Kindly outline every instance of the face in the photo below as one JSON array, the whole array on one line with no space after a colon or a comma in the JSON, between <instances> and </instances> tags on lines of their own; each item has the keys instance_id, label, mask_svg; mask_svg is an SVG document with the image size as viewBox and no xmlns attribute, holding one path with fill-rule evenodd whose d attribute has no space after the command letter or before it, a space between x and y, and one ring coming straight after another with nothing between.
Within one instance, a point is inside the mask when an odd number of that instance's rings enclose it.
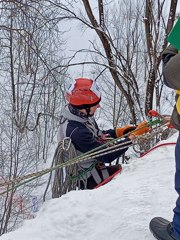
<instances>
[{"instance_id":1,"label":"face","mask_svg":"<svg viewBox=\"0 0 180 240\"><path fill-rule=\"evenodd\" d=\"M90 108L90 114L92 117L97 109L98 108L100 108L100 104L98 102L98 104Z\"/></svg>"},{"instance_id":2,"label":"face","mask_svg":"<svg viewBox=\"0 0 180 240\"><path fill-rule=\"evenodd\" d=\"M91 107L90 110L90 116L93 116L97 109L97 108L101 107L100 106L99 102L97 105ZM86 110L85 109L81 109L83 110L79 110L85 114L87 114Z\"/></svg>"}]
</instances>

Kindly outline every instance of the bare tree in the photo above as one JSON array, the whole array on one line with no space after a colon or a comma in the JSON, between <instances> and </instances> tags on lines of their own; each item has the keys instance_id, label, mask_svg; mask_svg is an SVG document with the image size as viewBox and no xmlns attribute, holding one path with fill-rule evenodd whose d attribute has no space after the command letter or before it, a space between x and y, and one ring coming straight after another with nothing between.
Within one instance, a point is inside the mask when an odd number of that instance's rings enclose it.
<instances>
[{"instance_id":1,"label":"bare tree","mask_svg":"<svg viewBox=\"0 0 180 240\"><path fill-rule=\"evenodd\" d=\"M156 96L156 100L157 108L160 108L161 90L162 92L160 69L159 70L161 59L161 55L163 50L167 47L167 43L166 38L168 34L173 26L176 14L177 0L171 0L169 12L169 16L167 21L163 15L164 7L166 0L162 1L160 0L156 1L152 0L146 0L145 9L145 13L144 20L146 37L148 66L147 65L148 71L146 94L145 111L147 115L149 110L153 108L153 96L155 90ZM163 24L163 29L161 28L161 24ZM164 39L162 39L162 34L164 35Z\"/></svg>"},{"instance_id":2,"label":"bare tree","mask_svg":"<svg viewBox=\"0 0 180 240\"><path fill-rule=\"evenodd\" d=\"M136 123L139 118L145 118L148 112L153 106L153 102L156 102L156 108L160 108L160 102L163 84L162 84L160 64L161 54L167 44L166 37L173 25L176 13L177 4L177 0L172 0L169 6L169 18L167 15L167 10L168 2L164 0L138 1L123 1L114 4L112 10L112 3L101 0L97 1L96 7L88 0L82 0L86 14L71 1L65 1L61 3L58 1L46 1L53 4L63 12L69 20L75 19L79 21L85 26L95 31L100 42L96 45L94 41L92 44L92 56L99 56L97 61L88 62L87 64L96 64L101 67L100 72L103 68L107 68L113 81L112 84L115 84L122 95L124 100L127 104L129 110L132 123Z\"/></svg>"},{"instance_id":3,"label":"bare tree","mask_svg":"<svg viewBox=\"0 0 180 240\"><path fill-rule=\"evenodd\" d=\"M0 41L0 72L1 76L0 83L0 95L2 106L0 110L1 115L0 120L1 142L1 147L0 151L1 161L0 175L3 182L38 170L47 159L50 147L57 129L59 112L64 103L64 97L62 93L64 86L64 80L65 72L61 67L63 64L63 56L62 52L63 44L62 33L57 25L56 14L52 6L48 5L43 1L34 2L36 1L22 0L24 1L0 1L0 8L1 13L0 22L0 30L1 34ZM0 235L13 229L22 219L23 212L21 208L17 208L17 203L16 199L24 199L30 196L35 187L42 184L43 180L39 179L16 190L13 185L9 186L7 193L0 197L0 204L1 208L0 217Z\"/></svg>"},{"instance_id":4,"label":"bare tree","mask_svg":"<svg viewBox=\"0 0 180 240\"><path fill-rule=\"evenodd\" d=\"M161 76L160 62L163 49L167 46L166 37L173 25L176 14L177 0L171 0L169 12L165 11L167 1L163 0L126 1L116 2L97 0L95 9L89 0L81 0L81 7L77 1L66 0L62 1L56 0L16 0L12 1L2 0L0 4L0 82L0 100L2 104L0 111L0 130L1 134L0 143L1 168L0 173L2 181L15 178L37 170L46 159L57 128L59 112L64 103L64 84L67 71L71 66L88 64L93 67L94 75L103 87L103 93L106 97L106 106L101 113L103 117L110 118L114 126L127 123L129 120L134 124L145 117L155 101L156 108L161 109L161 99L163 87ZM91 42L91 49L81 49L67 60L64 59L63 50L62 32L60 30L62 20L70 22L76 20L86 29L92 29L96 34L96 39ZM10 231L18 224L22 210L16 208L15 200L19 195L23 198L28 197L37 185L41 185L44 180L40 179L24 186L18 190L12 189L4 195L0 200L1 209L0 234ZM80 52L90 52L91 60L79 63L72 63L72 59Z\"/></svg>"}]
</instances>

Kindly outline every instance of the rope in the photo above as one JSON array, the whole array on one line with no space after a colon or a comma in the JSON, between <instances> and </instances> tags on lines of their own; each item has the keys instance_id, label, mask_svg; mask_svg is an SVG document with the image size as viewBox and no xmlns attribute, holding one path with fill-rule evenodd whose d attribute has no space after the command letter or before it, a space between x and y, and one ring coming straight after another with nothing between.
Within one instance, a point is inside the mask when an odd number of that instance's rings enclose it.
<instances>
[{"instance_id":1,"label":"rope","mask_svg":"<svg viewBox=\"0 0 180 240\"><path fill-rule=\"evenodd\" d=\"M59 197L68 192L72 190L75 190L77 185L77 180L73 182L71 180L69 176L72 176L77 175L78 170L77 169L77 165L75 164L71 164L73 165L67 166L65 170L63 168L59 168L55 170L54 180L52 188L52 197L55 198ZM63 163L64 163L77 156L77 153L75 148L73 144L71 144L71 140L69 141L64 141L59 143L54 156L55 162L55 166L60 165Z\"/></svg>"},{"instance_id":2,"label":"rope","mask_svg":"<svg viewBox=\"0 0 180 240\"><path fill-rule=\"evenodd\" d=\"M95 166L96 162L93 162L90 167L85 169L86 170L82 170L78 171L78 175L70 176L68 176L70 180L74 181L75 180L79 180L83 177L89 172L92 171Z\"/></svg>"},{"instance_id":3,"label":"rope","mask_svg":"<svg viewBox=\"0 0 180 240\"><path fill-rule=\"evenodd\" d=\"M70 166L80 162L90 160L94 158L120 150L129 147L133 145L139 144L140 141L144 141L147 140L161 131L161 128L167 126L165 123L164 125L157 126L155 131L151 133L145 134L147 135L142 135L138 137L134 140L121 143L118 143L119 140L129 135L130 133L126 134L119 138L117 138L101 146L86 153L82 154L79 156L71 159L67 162L61 163L62 164L58 164L54 167L51 167L40 171L35 173L33 173L13 179L0 184L0 187L14 185L12 188L9 188L5 191L0 193L0 195L1 195L12 190L13 189L25 184L35 179L48 173L51 173L55 170ZM152 126L159 123L164 123L164 121L160 119L156 119L158 120L151 121L146 124L148 125L141 127L143 128L147 126ZM134 129L131 133L135 132L135 130ZM108 149L103 147L108 146ZM100 150L98 149L103 148L105 149ZM29 180L25 181L23 181L27 179Z\"/></svg>"},{"instance_id":4,"label":"rope","mask_svg":"<svg viewBox=\"0 0 180 240\"><path fill-rule=\"evenodd\" d=\"M61 168L69 166L73 164L81 162L86 160L90 160L97 157L102 156L106 154L120 150L126 148L130 146L131 145L127 143L132 143L132 141L131 140L124 143L116 145L110 147L93 153L87 154L87 153L71 159L67 162L59 164L54 167L52 167L42 170L38 172L29 174L24 176L13 179L0 184L0 187L2 187L6 185L11 185L11 184L16 182L20 182L26 179L37 177L38 177L42 176L59 168ZM123 145L127 144L126 145L128 144L128 146L122 147L119 148L119 146ZM90 150L88 153L91 152ZM114 149L115 148L117 149Z\"/></svg>"}]
</instances>

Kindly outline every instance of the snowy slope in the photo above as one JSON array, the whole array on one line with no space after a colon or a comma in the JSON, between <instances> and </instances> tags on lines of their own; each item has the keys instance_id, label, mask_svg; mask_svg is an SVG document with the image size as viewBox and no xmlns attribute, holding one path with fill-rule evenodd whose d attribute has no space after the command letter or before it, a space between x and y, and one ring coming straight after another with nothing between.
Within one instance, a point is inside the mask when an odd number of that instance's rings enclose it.
<instances>
[{"instance_id":1,"label":"snowy slope","mask_svg":"<svg viewBox=\"0 0 180 240\"><path fill-rule=\"evenodd\" d=\"M175 166L174 155L174 151L175 145L169 145L155 149L142 158L133 159L129 165L125 165L122 174L118 176L105 186L95 190L77 191L71 192L59 199L54 199L46 202L41 209L38 215L35 219L26 221L22 227L14 232L6 234L0 237L0 240L79 240L83 239L90 240L154 240L148 228L149 222L154 216L161 216L171 220L173 215L172 209L175 205L177 195L174 189L174 170ZM174 142L177 138L177 133L170 138L166 142Z\"/></svg>"}]
</instances>

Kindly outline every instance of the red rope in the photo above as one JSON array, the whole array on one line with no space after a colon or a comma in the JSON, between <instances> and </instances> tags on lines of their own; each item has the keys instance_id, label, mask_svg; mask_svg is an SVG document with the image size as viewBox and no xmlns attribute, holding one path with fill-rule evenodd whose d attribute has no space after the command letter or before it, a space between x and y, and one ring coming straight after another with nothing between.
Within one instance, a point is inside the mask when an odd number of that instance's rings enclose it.
<instances>
[{"instance_id":1,"label":"red rope","mask_svg":"<svg viewBox=\"0 0 180 240\"><path fill-rule=\"evenodd\" d=\"M156 149L157 148L164 146L171 145L176 145L176 142L172 142L168 143L163 143L155 146L146 152L141 155L140 158L144 156L150 152Z\"/></svg>"},{"instance_id":2,"label":"red rope","mask_svg":"<svg viewBox=\"0 0 180 240\"><path fill-rule=\"evenodd\" d=\"M120 169L114 173L114 174L110 176L106 179L97 185L94 189L96 189L102 186L110 181L118 174L122 172L122 168ZM160 147L170 145L176 145L176 142L171 142L169 143L162 143L158 145L155 146L146 152L141 155L140 158L146 155L150 152Z\"/></svg>"}]
</instances>

